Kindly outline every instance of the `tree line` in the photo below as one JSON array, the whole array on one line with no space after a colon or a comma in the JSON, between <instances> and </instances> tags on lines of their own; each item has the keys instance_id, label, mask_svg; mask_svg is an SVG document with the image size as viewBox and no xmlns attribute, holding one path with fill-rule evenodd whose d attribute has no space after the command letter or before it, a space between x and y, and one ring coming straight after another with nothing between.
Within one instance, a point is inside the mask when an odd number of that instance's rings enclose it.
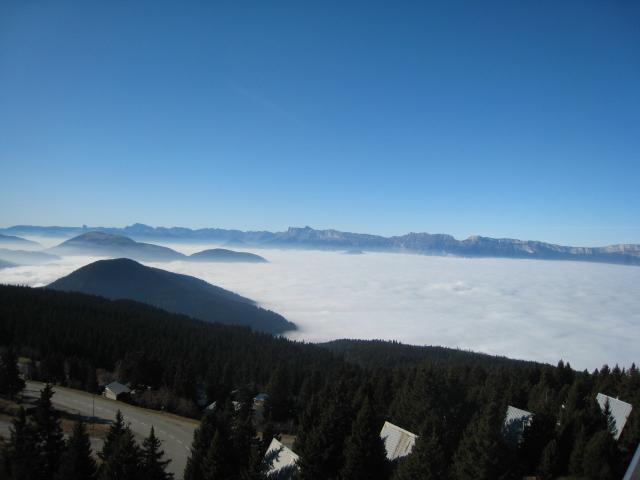
<instances>
[{"instance_id":1,"label":"tree line","mask_svg":"<svg viewBox=\"0 0 640 480\"><path fill-rule=\"evenodd\" d=\"M562 362L554 366L439 348L423 349L384 342L342 342L325 347L286 340L239 327L203 323L130 301L111 301L84 295L18 287L0 287L0 338L18 354L38 361L33 375L42 380L90 390L98 388L97 377L103 372L148 392L131 401L200 417L199 403L216 401L221 411L212 417L205 416L192 446L188 469L188 479L248 478L260 471L257 459L267 446L249 428L265 430L265 442L278 432L297 435L293 450L300 455L299 476L304 479L514 478L535 474L543 478L619 478L640 440L640 373L634 365L627 369L605 366L592 372L579 372ZM396 462L387 461L379 434L385 419L420 436L412 454ZM258 391L268 393L263 424L248 426L241 439L234 432L242 431L236 415L227 412L229 401L244 397L247 405ZM614 440L611 417L602 411L594 399L599 392L630 402L634 407L619 440ZM507 404L533 412L532 423L516 445L507 443L502 430ZM208 477L216 458L227 460L226 473Z\"/></svg>"}]
</instances>

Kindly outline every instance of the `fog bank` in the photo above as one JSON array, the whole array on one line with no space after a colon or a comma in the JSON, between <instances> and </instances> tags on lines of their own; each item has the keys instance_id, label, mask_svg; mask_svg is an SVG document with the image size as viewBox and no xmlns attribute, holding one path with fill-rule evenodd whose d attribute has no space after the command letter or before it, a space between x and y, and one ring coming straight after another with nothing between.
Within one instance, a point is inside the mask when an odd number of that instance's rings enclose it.
<instances>
[{"instance_id":1,"label":"fog bank","mask_svg":"<svg viewBox=\"0 0 640 480\"><path fill-rule=\"evenodd\" d=\"M263 306L274 310L299 325L299 331L292 333L291 338L316 342L339 338L388 339L413 344L440 345L553 363L563 359L579 369L600 367L604 363L628 366L636 361L640 336L640 268L590 263L493 259L469 259L381 253L354 255L332 252L247 249L268 259L269 264L237 264L176 262L147 264L164 269L195 276L258 301ZM0 270L0 282L38 286L46 284L93 260L86 257L66 257L55 264ZM212 245L165 245L188 254Z\"/></svg>"}]
</instances>

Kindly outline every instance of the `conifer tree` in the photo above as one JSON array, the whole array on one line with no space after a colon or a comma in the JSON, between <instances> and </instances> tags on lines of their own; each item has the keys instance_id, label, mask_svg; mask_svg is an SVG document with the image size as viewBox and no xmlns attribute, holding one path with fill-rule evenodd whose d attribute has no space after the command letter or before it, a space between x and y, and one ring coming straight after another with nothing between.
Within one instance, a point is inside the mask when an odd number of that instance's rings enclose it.
<instances>
[{"instance_id":1,"label":"conifer tree","mask_svg":"<svg viewBox=\"0 0 640 480\"><path fill-rule=\"evenodd\" d=\"M164 452L160 449L161 445L161 441L155 436L155 432L153 426L152 426L148 437L144 440L142 452L142 477L146 480L169 480L173 478L172 474L166 472L166 469L171 460L163 460Z\"/></svg>"},{"instance_id":2,"label":"conifer tree","mask_svg":"<svg viewBox=\"0 0 640 480\"><path fill-rule=\"evenodd\" d=\"M105 462L113 455L118 441L125 431L126 427L121 411L118 409L116 413L115 421L111 425L104 442L102 450L98 454L101 460Z\"/></svg>"},{"instance_id":3,"label":"conifer tree","mask_svg":"<svg viewBox=\"0 0 640 480\"><path fill-rule=\"evenodd\" d=\"M17 416L12 422L9 441L6 447L5 458L5 469L9 475L7 476L12 480L31 480L38 477L39 472L37 459L38 457L38 445L34 430L27 419L25 408L20 407Z\"/></svg>"},{"instance_id":4,"label":"conifer tree","mask_svg":"<svg viewBox=\"0 0 640 480\"><path fill-rule=\"evenodd\" d=\"M437 480L446 479L448 474L446 461L442 446L442 442L435 426L430 422L426 422L425 426L421 429L421 433L417 440L412 453L400 462L393 476L393 480Z\"/></svg>"},{"instance_id":5,"label":"conifer tree","mask_svg":"<svg viewBox=\"0 0 640 480\"><path fill-rule=\"evenodd\" d=\"M66 443L66 448L61 460L61 464L57 476L57 480L95 480L97 473L96 461L93 459L90 441L83 421L78 421L74 426L72 434Z\"/></svg>"},{"instance_id":6,"label":"conifer tree","mask_svg":"<svg viewBox=\"0 0 640 480\"><path fill-rule=\"evenodd\" d=\"M380 437L380 423L367 397L364 401L353 424L351 433L345 443L345 456L340 478L347 480L381 480L386 478L388 468L385 449L383 441Z\"/></svg>"},{"instance_id":7,"label":"conifer tree","mask_svg":"<svg viewBox=\"0 0 640 480\"><path fill-rule=\"evenodd\" d=\"M50 384L46 384L41 392L37 402L33 418L34 429L37 443L37 450L39 455L37 459L39 471L38 478L45 480L50 480L58 470L61 456L64 451L65 447L63 436L58 414L52 405L51 399L54 393Z\"/></svg>"},{"instance_id":8,"label":"conifer tree","mask_svg":"<svg viewBox=\"0 0 640 480\"><path fill-rule=\"evenodd\" d=\"M300 476L301 480L332 479L337 478L343 463L344 443L350 431L350 427L352 422L350 401L348 395L348 388L345 382L340 381L327 390L324 395L328 402L321 414L316 426L311 431L305 434L304 442L300 444L299 456Z\"/></svg>"},{"instance_id":9,"label":"conifer tree","mask_svg":"<svg viewBox=\"0 0 640 480\"><path fill-rule=\"evenodd\" d=\"M616 459L616 450L615 443L609 431L605 430L601 430L593 435L588 441L584 449L583 462L583 474L590 479L606 480L618 478L615 471Z\"/></svg>"},{"instance_id":10,"label":"conifer tree","mask_svg":"<svg viewBox=\"0 0 640 480\"><path fill-rule=\"evenodd\" d=\"M231 440L233 451L233 459L238 471L241 476L246 476L253 470L255 458L260 450L260 444L253 426L251 415L246 416L239 412L234 416L233 427L231 433Z\"/></svg>"},{"instance_id":11,"label":"conifer tree","mask_svg":"<svg viewBox=\"0 0 640 480\"><path fill-rule=\"evenodd\" d=\"M17 361L13 349L9 348L0 354L0 395L6 395L10 398L12 398L19 392L24 389L25 383L20 377L17 365Z\"/></svg>"},{"instance_id":12,"label":"conifer tree","mask_svg":"<svg viewBox=\"0 0 640 480\"><path fill-rule=\"evenodd\" d=\"M283 421L287 419L290 407L289 403L289 399L287 395L288 389L286 371L280 364L271 376L267 389L268 396L265 402L265 416L271 421Z\"/></svg>"},{"instance_id":13,"label":"conifer tree","mask_svg":"<svg viewBox=\"0 0 640 480\"><path fill-rule=\"evenodd\" d=\"M545 447L542 452L538 472L540 477L545 480L555 479L558 467L558 447L556 439L552 439Z\"/></svg>"},{"instance_id":14,"label":"conifer tree","mask_svg":"<svg viewBox=\"0 0 640 480\"><path fill-rule=\"evenodd\" d=\"M202 467L212 439L215 434L216 428L216 413L212 412L207 412L200 425L195 431L190 452L185 469L184 476L184 480L203 480L203 476Z\"/></svg>"},{"instance_id":15,"label":"conifer tree","mask_svg":"<svg viewBox=\"0 0 640 480\"><path fill-rule=\"evenodd\" d=\"M231 415L230 411L232 410L231 402L227 402L223 408L207 414L194 434L194 438L184 474L184 480L207 480L211 478L212 472L218 472L218 474L232 475L239 470L231 443L232 430L229 419ZM213 447L213 440L218 436L218 444Z\"/></svg>"},{"instance_id":16,"label":"conifer tree","mask_svg":"<svg viewBox=\"0 0 640 480\"><path fill-rule=\"evenodd\" d=\"M505 448L501 435L501 418L505 417L497 412L503 413L495 403L490 403L484 412L476 416L467 428L456 452L452 469L452 475L455 480L478 479L484 479L488 480L499 478L501 471Z\"/></svg>"},{"instance_id":17,"label":"conifer tree","mask_svg":"<svg viewBox=\"0 0 640 480\"><path fill-rule=\"evenodd\" d=\"M133 434L127 425L124 430L114 441L111 446L111 452L99 469L99 480L137 480L144 477L141 476L142 464L142 454L140 448L136 443Z\"/></svg>"},{"instance_id":18,"label":"conifer tree","mask_svg":"<svg viewBox=\"0 0 640 480\"><path fill-rule=\"evenodd\" d=\"M115 421L110 428L104 443L103 448L99 455L103 462L100 466L98 478L101 480L134 480L140 477L142 462L142 454L140 448L137 444L130 429L125 423L121 412L118 409Z\"/></svg>"},{"instance_id":19,"label":"conifer tree","mask_svg":"<svg viewBox=\"0 0 640 480\"><path fill-rule=\"evenodd\" d=\"M203 480L232 480L236 478L229 460L229 451L227 443L220 430L217 430L210 445L202 466L203 474Z\"/></svg>"}]
</instances>

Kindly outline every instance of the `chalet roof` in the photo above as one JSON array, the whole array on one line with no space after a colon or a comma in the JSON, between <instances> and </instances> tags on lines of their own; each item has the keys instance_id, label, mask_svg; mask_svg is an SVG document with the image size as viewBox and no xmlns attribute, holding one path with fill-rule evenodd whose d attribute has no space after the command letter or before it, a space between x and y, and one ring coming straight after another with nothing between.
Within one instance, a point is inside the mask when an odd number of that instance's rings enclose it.
<instances>
[{"instance_id":1,"label":"chalet roof","mask_svg":"<svg viewBox=\"0 0 640 480\"><path fill-rule=\"evenodd\" d=\"M618 440L623 430L632 409L632 405L616 398L611 397L601 393L598 393L596 399L602 411L604 412L606 403L608 400L610 411L615 423L616 429L615 439Z\"/></svg>"},{"instance_id":2,"label":"chalet roof","mask_svg":"<svg viewBox=\"0 0 640 480\"><path fill-rule=\"evenodd\" d=\"M508 405L502 429L503 435L508 443L512 445L518 444L521 440L525 428L530 425L534 413Z\"/></svg>"},{"instance_id":3,"label":"chalet roof","mask_svg":"<svg viewBox=\"0 0 640 480\"><path fill-rule=\"evenodd\" d=\"M292 450L285 446L275 438L273 438L265 454L265 459L269 465L268 476L280 473L285 473L286 470L297 470L298 468L296 463L300 457L292 451Z\"/></svg>"},{"instance_id":4,"label":"chalet roof","mask_svg":"<svg viewBox=\"0 0 640 480\"><path fill-rule=\"evenodd\" d=\"M533 417L533 413L509 405L506 414L504 422L504 426L506 427L513 422L530 422L531 418Z\"/></svg>"},{"instance_id":5,"label":"chalet roof","mask_svg":"<svg viewBox=\"0 0 640 480\"><path fill-rule=\"evenodd\" d=\"M623 480L637 480L640 476L640 444L639 444L631 461L623 478Z\"/></svg>"},{"instance_id":6,"label":"chalet roof","mask_svg":"<svg viewBox=\"0 0 640 480\"><path fill-rule=\"evenodd\" d=\"M413 433L403 429L389 422L385 421L379 436L384 440L386 452L388 460L393 460L410 454L416 442L417 436Z\"/></svg>"},{"instance_id":7,"label":"chalet roof","mask_svg":"<svg viewBox=\"0 0 640 480\"><path fill-rule=\"evenodd\" d=\"M106 385L105 389L107 389L114 393L116 396L124 393L128 393L131 391L130 390L127 386L120 383L116 381L115 381L107 385Z\"/></svg>"}]
</instances>

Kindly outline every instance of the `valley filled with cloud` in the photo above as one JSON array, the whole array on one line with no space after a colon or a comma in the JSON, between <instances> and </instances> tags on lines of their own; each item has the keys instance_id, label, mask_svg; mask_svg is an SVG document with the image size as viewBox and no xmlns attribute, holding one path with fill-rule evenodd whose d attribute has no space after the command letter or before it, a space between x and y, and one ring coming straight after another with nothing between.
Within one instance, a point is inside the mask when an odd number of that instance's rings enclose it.
<instances>
[{"instance_id":1,"label":"valley filled with cloud","mask_svg":"<svg viewBox=\"0 0 640 480\"><path fill-rule=\"evenodd\" d=\"M339 252L249 249L269 260L266 264L242 264L175 262L146 264L163 269L195 276L253 299L297 324L300 329L287 335L292 339L319 342L340 338L385 339L420 345L439 345L552 363L562 359L578 369L595 369L605 364L627 366L636 361L640 339L640 268L605 264L501 259L474 259L383 253L349 255ZM92 257L66 257L46 265L0 269L0 283L43 286L96 259ZM166 245L188 254L212 245Z\"/></svg>"}]
</instances>

